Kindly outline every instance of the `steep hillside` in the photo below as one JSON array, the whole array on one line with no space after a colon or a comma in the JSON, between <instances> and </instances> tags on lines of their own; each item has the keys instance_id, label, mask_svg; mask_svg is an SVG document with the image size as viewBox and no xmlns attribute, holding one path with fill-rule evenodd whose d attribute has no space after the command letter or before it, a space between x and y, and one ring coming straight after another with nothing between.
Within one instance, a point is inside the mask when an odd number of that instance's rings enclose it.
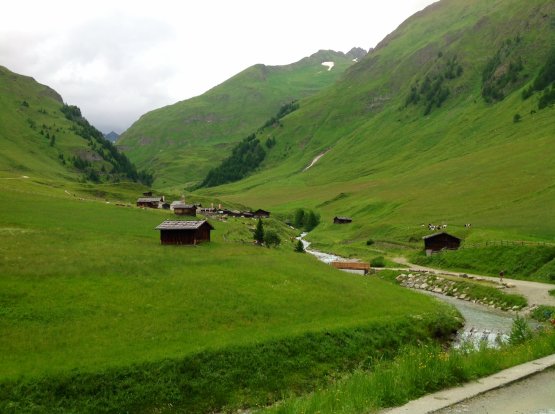
<instances>
[{"instance_id":1,"label":"steep hillside","mask_svg":"<svg viewBox=\"0 0 555 414\"><path fill-rule=\"evenodd\" d=\"M354 49L347 54L330 51L322 51L293 64L281 66L254 65L202 95L145 114L119 138L118 144L138 166L155 170L155 186L190 185L202 180L208 171L229 155L234 144L253 132L278 111L281 106L294 100L309 96L332 84L363 53L362 49ZM333 62L333 67L322 65L326 62Z\"/></svg>"},{"instance_id":2,"label":"steep hillside","mask_svg":"<svg viewBox=\"0 0 555 414\"><path fill-rule=\"evenodd\" d=\"M555 155L555 111L551 106L539 104L551 96L554 78L550 79L551 51L555 44L555 4L547 0L442 0L410 18L363 59L348 70L342 80L323 92L300 102L300 109L283 119L283 126L267 132L277 141L257 173L237 183L202 191L249 204L263 205L285 213L299 206L314 207L322 214L324 223L330 223L334 215L348 215L354 217L354 224L346 226L321 225L313 235L330 244L341 240L356 244L372 236L407 242L427 233L420 224L447 222L453 231L471 239L509 237L554 238L555 221L546 219L555 200L555 168L552 160ZM473 232L463 228L464 223L473 223ZM318 155L322 155L311 168L306 169ZM544 86L534 93L535 85ZM544 81L536 81L546 73Z\"/></svg>"},{"instance_id":3,"label":"steep hillside","mask_svg":"<svg viewBox=\"0 0 555 414\"><path fill-rule=\"evenodd\" d=\"M16 74L0 66L0 142L2 150L0 154L0 174L6 178L31 175L54 179L90 181L97 183L124 180L149 182L150 178L147 174L137 171L134 165L109 142L82 116L79 108L64 104L61 96L49 87L39 84L32 78Z\"/></svg>"}]
</instances>

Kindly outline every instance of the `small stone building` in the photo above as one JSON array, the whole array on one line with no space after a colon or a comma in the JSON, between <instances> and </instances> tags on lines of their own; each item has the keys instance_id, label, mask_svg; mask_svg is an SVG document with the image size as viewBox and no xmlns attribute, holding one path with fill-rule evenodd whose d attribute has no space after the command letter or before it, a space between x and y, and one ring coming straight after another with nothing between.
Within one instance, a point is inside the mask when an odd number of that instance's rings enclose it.
<instances>
[{"instance_id":1,"label":"small stone building","mask_svg":"<svg viewBox=\"0 0 555 414\"><path fill-rule=\"evenodd\" d=\"M347 224L352 222L352 218L340 216L336 216L333 220L334 224Z\"/></svg>"},{"instance_id":2,"label":"small stone building","mask_svg":"<svg viewBox=\"0 0 555 414\"><path fill-rule=\"evenodd\" d=\"M175 204L173 207L174 214L179 215L196 216L197 209L197 205L179 204Z\"/></svg>"},{"instance_id":3,"label":"small stone building","mask_svg":"<svg viewBox=\"0 0 555 414\"><path fill-rule=\"evenodd\" d=\"M428 255L442 250L456 250L460 247L462 240L456 237L445 232L441 232L423 237L425 250Z\"/></svg>"},{"instance_id":4,"label":"small stone building","mask_svg":"<svg viewBox=\"0 0 555 414\"><path fill-rule=\"evenodd\" d=\"M161 208L162 202L163 204L165 200L163 195L158 197L144 197L138 198L136 203L137 207L152 208Z\"/></svg>"},{"instance_id":5,"label":"small stone building","mask_svg":"<svg viewBox=\"0 0 555 414\"><path fill-rule=\"evenodd\" d=\"M156 227L156 230L160 230L160 240L162 245L195 245L199 243L210 241L210 231L214 229L212 225L205 220L199 221L177 221L167 220Z\"/></svg>"}]
</instances>

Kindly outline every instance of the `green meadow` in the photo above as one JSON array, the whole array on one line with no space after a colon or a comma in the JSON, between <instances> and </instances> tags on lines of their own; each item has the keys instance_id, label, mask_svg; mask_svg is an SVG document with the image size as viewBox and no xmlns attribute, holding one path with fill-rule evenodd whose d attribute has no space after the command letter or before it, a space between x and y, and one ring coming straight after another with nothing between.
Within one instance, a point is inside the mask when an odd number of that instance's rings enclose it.
<instances>
[{"instance_id":1,"label":"green meadow","mask_svg":"<svg viewBox=\"0 0 555 414\"><path fill-rule=\"evenodd\" d=\"M158 232L153 229L171 213L116 205L113 197L107 201L70 195L62 188L49 188L30 179L0 181L5 201L0 208L0 313L0 390L5 410L10 407L26 412L30 402L48 413L52 409L115 412L146 404L169 403L195 411L272 402L285 391L302 392L377 355L389 356L404 343L444 338L460 323L454 313L434 300L390 285L375 278L354 277L316 261L312 256L293 252L290 228L269 219L267 226L279 230L283 241L279 249L254 246L250 237L255 220L213 221L212 242L194 247L160 246ZM176 366L193 366L186 372L195 374L179 376L183 387L210 379L218 393L199 386L195 391L179 388L173 397L162 393L156 384L173 384ZM129 387L127 396L121 400L102 387ZM236 376L253 377L252 383L237 385ZM251 365L252 358L268 369L261 372ZM219 372L233 373L233 377L211 378ZM91 393L103 394L97 402ZM128 378L122 384L118 376ZM212 400L215 393L222 398Z\"/></svg>"}]
</instances>

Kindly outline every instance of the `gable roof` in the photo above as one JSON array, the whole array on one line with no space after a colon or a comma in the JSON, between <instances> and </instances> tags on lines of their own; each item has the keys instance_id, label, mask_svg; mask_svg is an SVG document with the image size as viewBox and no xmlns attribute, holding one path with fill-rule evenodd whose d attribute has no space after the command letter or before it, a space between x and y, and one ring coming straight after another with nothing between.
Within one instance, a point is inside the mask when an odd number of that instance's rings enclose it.
<instances>
[{"instance_id":1,"label":"gable roof","mask_svg":"<svg viewBox=\"0 0 555 414\"><path fill-rule=\"evenodd\" d=\"M445 232L439 232L441 233L437 233L429 235L423 237L424 240L432 238L443 235L447 236L454 239L461 240L463 240L457 237L452 235Z\"/></svg>"},{"instance_id":2,"label":"gable roof","mask_svg":"<svg viewBox=\"0 0 555 414\"><path fill-rule=\"evenodd\" d=\"M184 221L166 220L155 228L157 230L195 230L199 228L205 224L209 226L212 231L214 229L212 225L205 220L197 221Z\"/></svg>"}]
</instances>

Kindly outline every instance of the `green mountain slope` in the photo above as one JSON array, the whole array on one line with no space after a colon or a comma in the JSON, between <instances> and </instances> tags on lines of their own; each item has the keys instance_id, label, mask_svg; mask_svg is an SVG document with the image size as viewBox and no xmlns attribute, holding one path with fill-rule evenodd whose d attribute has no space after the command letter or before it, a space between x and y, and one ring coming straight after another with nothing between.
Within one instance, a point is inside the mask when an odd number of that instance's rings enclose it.
<instances>
[{"instance_id":1,"label":"green mountain slope","mask_svg":"<svg viewBox=\"0 0 555 414\"><path fill-rule=\"evenodd\" d=\"M347 54L330 51L322 51L293 64L281 66L254 65L202 95L145 114L119 138L118 144L133 161L142 168L151 168L155 174L157 186L188 185L201 181L208 171L229 155L234 144L258 129L267 120L276 114L281 106L293 100L309 96L332 84L361 54L361 50L354 49ZM330 71L322 62L333 62L334 66Z\"/></svg>"},{"instance_id":2,"label":"green mountain slope","mask_svg":"<svg viewBox=\"0 0 555 414\"><path fill-rule=\"evenodd\" d=\"M0 66L0 163L0 175L10 178L18 177L26 174L57 180L105 182L124 180L136 181L140 179L148 183L149 178L146 174L138 172L132 163L111 144L82 116L79 108L64 104L61 96L49 87L39 84L32 78L14 73Z\"/></svg>"},{"instance_id":3,"label":"green mountain slope","mask_svg":"<svg viewBox=\"0 0 555 414\"><path fill-rule=\"evenodd\" d=\"M277 140L258 173L237 183L202 191L232 200L288 212L294 207L303 206L319 209L326 224L336 215L352 215L354 223L348 226L321 225L315 232L323 242L361 242L370 236L394 239L401 241L417 240L426 232L420 224L447 222L455 233L472 238L527 237L552 238L555 234L555 220L546 220L555 201L555 139L555 112L552 106L539 110L540 99L550 93L553 83L525 100L522 94L549 63L550 50L555 44L555 4L550 1L442 0L410 18L362 60L348 70L342 80L323 92L300 102L300 109L283 119L283 127L266 132ZM325 154L309 170L304 169L320 154ZM463 227L466 222L475 225L470 232Z\"/></svg>"}]
</instances>

